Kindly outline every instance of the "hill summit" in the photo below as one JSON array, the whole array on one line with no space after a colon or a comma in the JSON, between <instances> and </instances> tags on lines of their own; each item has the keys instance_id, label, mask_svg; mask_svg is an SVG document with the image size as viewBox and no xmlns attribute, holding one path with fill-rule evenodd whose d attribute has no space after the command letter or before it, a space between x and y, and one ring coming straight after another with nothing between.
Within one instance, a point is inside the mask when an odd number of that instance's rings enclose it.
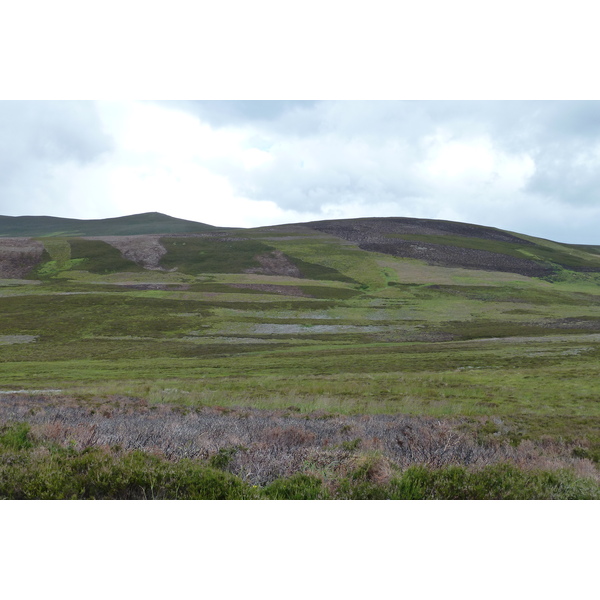
<instances>
[{"instance_id":1,"label":"hill summit","mask_svg":"<svg viewBox=\"0 0 600 600\"><path fill-rule=\"evenodd\" d=\"M0 216L0 237L37 237L56 236L73 237L156 234L191 233L213 230L217 228L207 224L177 218L156 212L151 212L113 218L85 220L46 216Z\"/></svg>"}]
</instances>

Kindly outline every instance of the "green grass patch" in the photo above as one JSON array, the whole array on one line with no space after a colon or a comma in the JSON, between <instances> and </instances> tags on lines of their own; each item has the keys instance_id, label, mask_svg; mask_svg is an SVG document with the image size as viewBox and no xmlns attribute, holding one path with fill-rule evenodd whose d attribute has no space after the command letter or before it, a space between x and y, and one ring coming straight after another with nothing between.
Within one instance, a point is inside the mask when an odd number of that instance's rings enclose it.
<instances>
[{"instance_id":1,"label":"green grass patch","mask_svg":"<svg viewBox=\"0 0 600 600\"><path fill-rule=\"evenodd\" d=\"M168 269L176 268L181 272L196 275L204 273L242 273L247 269L260 267L260 263L255 259L256 255L267 253L273 250L272 247L259 241L229 238L225 239L213 238L171 238L165 237L160 239L167 252L161 259L161 267Z\"/></svg>"},{"instance_id":2,"label":"green grass patch","mask_svg":"<svg viewBox=\"0 0 600 600\"><path fill-rule=\"evenodd\" d=\"M53 239L43 238L44 248L41 263L33 272L33 276L46 280L60 275L68 277L68 271L80 270L95 274L110 274L124 271L137 272L145 270L134 262L123 258L120 252L112 246L102 241L79 238L62 239L64 238Z\"/></svg>"},{"instance_id":3,"label":"green grass patch","mask_svg":"<svg viewBox=\"0 0 600 600\"><path fill-rule=\"evenodd\" d=\"M106 274L124 271L129 271L134 272L141 271L144 269L134 262L124 258L116 248L103 241L77 238L71 238L69 242L71 249L71 258L83 260L82 266L84 270L97 274Z\"/></svg>"},{"instance_id":4,"label":"green grass patch","mask_svg":"<svg viewBox=\"0 0 600 600\"><path fill-rule=\"evenodd\" d=\"M275 240L269 241L273 246L285 253L288 258L298 266L305 277L353 282L365 286L364 289L376 289L387 285L387 277L382 269L376 262L380 255L364 251L355 246L341 243L339 239L327 236L320 238L289 240ZM316 266L309 270L304 266L308 263L322 267L318 271Z\"/></svg>"},{"instance_id":5,"label":"green grass patch","mask_svg":"<svg viewBox=\"0 0 600 600\"><path fill-rule=\"evenodd\" d=\"M564 267L579 268L600 269L600 257L591 253L575 252L559 244L543 245L536 243L529 245L491 240L487 239L448 235L425 235L400 234L387 236L410 241L416 241L434 244L467 248L508 255L513 257L530 259L539 262L557 264Z\"/></svg>"}]
</instances>

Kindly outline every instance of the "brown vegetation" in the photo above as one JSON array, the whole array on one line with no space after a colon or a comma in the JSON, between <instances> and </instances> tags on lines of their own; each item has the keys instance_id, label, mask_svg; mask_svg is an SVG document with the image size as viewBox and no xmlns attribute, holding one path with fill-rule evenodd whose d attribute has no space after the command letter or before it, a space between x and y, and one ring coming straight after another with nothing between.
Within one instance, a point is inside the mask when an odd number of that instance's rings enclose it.
<instances>
[{"instance_id":1,"label":"brown vegetation","mask_svg":"<svg viewBox=\"0 0 600 600\"><path fill-rule=\"evenodd\" d=\"M119 250L124 258L130 260L147 269L154 270L163 270L160 266L160 261L166 250L160 243L160 235L135 235L131 236L108 236L92 237L86 238L92 240L99 240L107 243Z\"/></svg>"},{"instance_id":2,"label":"brown vegetation","mask_svg":"<svg viewBox=\"0 0 600 600\"><path fill-rule=\"evenodd\" d=\"M44 247L42 243L29 238L0 238L0 278L11 278L16 279L26 277L33 268L38 265L41 260Z\"/></svg>"},{"instance_id":3,"label":"brown vegetation","mask_svg":"<svg viewBox=\"0 0 600 600\"><path fill-rule=\"evenodd\" d=\"M434 468L458 465L476 469L509 461L524 469L539 468L549 469L572 468L578 475L600 480L598 471L590 460L573 456L574 444L547 440L522 442L517 446L490 438L482 441L464 418L442 419L396 415L346 416L317 413L302 415L292 407L283 411L263 411L245 408L227 409L216 407L191 409L167 405L149 405L145 401L125 397L97 398L84 403L74 398L58 396L31 396L15 394L3 396L0 406L0 423L29 422L34 438L81 450L97 447L121 451L142 450L173 460L188 458L209 460L254 485L265 485L279 478L301 473L339 477L364 466L367 478L376 483L386 482L396 470L418 465Z\"/></svg>"},{"instance_id":4,"label":"brown vegetation","mask_svg":"<svg viewBox=\"0 0 600 600\"><path fill-rule=\"evenodd\" d=\"M388 239L384 236L391 234L418 235L436 235L445 234L476 238L492 241L515 243L525 245L533 245L532 243L524 239L494 228L455 222L425 219L394 217L386 218L371 218L318 221L303 224L307 227L356 242L371 241L375 242Z\"/></svg>"},{"instance_id":5,"label":"brown vegetation","mask_svg":"<svg viewBox=\"0 0 600 600\"><path fill-rule=\"evenodd\" d=\"M261 266L245 270L246 273L251 273L267 275L275 275L293 277L298 278L302 277L300 270L280 251L275 251L256 256L255 259Z\"/></svg>"},{"instance_id":6,"label":"brown vegetation","mask_svg":"<svg viewBox=\"0 0 600 600\"><path fill-rule=\"evenodd\" d=\"M357 244L360 249L406 258L419 259L433 265L482 269L516 273L532 277L543 277L552 272L551 268L534 261L489 251L430 242L395 239L391 236L414 235L424 236L429 235L441 236L447 235L486 240L492 242L502 242L529 246L534 246L531 242L496 229L461 223L423 219L397 218L372 218L370 219L357 219L335 220L307 223L307 227L332 235Z\"/></svg>"}]
</instances>

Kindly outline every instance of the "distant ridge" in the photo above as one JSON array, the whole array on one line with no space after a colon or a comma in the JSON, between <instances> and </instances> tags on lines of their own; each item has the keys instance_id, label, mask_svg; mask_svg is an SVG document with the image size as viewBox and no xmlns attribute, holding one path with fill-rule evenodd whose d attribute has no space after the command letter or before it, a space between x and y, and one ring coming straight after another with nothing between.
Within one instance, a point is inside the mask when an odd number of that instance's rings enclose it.
<instances>
[{"instance_id":1,"label":"distant ridge","mask_svg":"<svg viewBox=\"0 0 600 600\"><path fill-rule=\"evenodd\" d=\"M6 278L25 278L40 264L53 263L41 269L61 269L61 273L84 260L92 272L117 272L126 268L175 269L187 274L222 273L278 275L306 277L325 276L337 281L358 281L367 262L374 259L356 253L346 254L348 246L352 245L368 254L387 255L395 258L416 260L422 265L517 274L521 276L543 278L548 281L569 280L586 280L587 274L600 274L600 249L596 246L568 245L490 227L458 222L398 217L331 220L253 228L225 228L176 218L154 212L99 220L81 220L42 216L0 217L0 276ZM69 238L61 241L41 238Z\"/></svg>"},{"instance_id":2,"label":"distant ridge","mask_svg":"<svg viewBox=\"0 0 600 600\"><path fill-rule=\"evenodd\" d=\"M175 218L158 212L150 212L134 215L106 219L84 220L44 216L0 216L0 237L26 237L71 236L83 237L90 236L110 236L156 234L191 233L222 229L207 224Z\"/></svg>"}]
</instances>

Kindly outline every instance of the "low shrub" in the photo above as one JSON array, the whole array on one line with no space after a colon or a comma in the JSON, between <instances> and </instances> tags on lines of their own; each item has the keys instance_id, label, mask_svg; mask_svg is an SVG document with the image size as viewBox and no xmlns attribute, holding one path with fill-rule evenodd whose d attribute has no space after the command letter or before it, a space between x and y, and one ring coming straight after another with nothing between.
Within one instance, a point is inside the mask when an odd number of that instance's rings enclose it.
<instances>
[{"instance_id":1,"label":"low shrub","mask_svg":"<svg viewBox=\"0 0 600 600\"><path fill-rule=\"evenodd\" d=\"M486 467L477 471L470 471L464 467L452 466L439 469L430 469L423 467L412 467L406 470L400 478L391 481L389 487L389 497L393 499L499 500L560 499L564 500L579 499L600 499L600 487L595 481L578 478L572 473L566 470L552 471L528 471L522 470L511 464L506 463Z\"/></svg>"},{"instance_id":2,"label":"low shrub","mask_svg":"<svg viewBox=\"0 0 600 600\"><path fill-rule=\"evenodd\" d=\"M92 449L79 452L67 448L56 450L40 457L31 453L8 456L4 453L0 471L0 498L5 499L206 499L214 500L229 499L250 499L258 496L256 489L234 476L196 461L185 459L173 462L138 451L120 456L98 449Z\"/></svg>"},{"instance_id":3,"label":"low shrub","mask_svg":"<svg viewBox=\"0 0 600 600\"><path fill-rule=\"evenodd\" d=\"M288 463L285 471L276 468L264 471L256 486L236 475L250 472L247 464L242 470L234 465L239 456L246 456L248 450L240 446L224 447L207 459L189 458L168 459L165 455L136 450L127 450L95 446L80 448L73 442L59 443L31 434L28 423L14 423L0 428L0 499L7 499L266 499L304 500L315 499L395 500L408 499L484 500L493 499L600 499L600 485L594 479L582 477L567 469L546 470L518 467L515 463L503 462L478 468L452 465L438 467L422 464L402 470L379 451L350 454L334 468L315 474L313 462L305 460ZM293 450L285 449L286 461L295 455ZM271 448L266 448L267 458L271 460ZM290 430L282 429L287 439Z\"/></svg>"},{"instance_id":4,"label":"low shrub","mask_svg":"<svg viewBox=\"0 0 600 600\"><path fill-rule=\"evenodd\" d=\"M280 500L306 500L327 499L330 497L322 482L319 478L299 473L289 477L276 480L263 489L264 496L269 499Z\"/></svg>"},{"instance_id":5,"label":"low shrub","mask_svg":"<svg viewBox=\"0 0 600 600\"><path fill-rule=\"evenodd\" d=\"M18 423L12 424L4 428L4 430L0 435L0 445L9 448L17 450L31 448L33 444L29 436L30 428L28 423Z\"/></svg>"}]
</instances>

